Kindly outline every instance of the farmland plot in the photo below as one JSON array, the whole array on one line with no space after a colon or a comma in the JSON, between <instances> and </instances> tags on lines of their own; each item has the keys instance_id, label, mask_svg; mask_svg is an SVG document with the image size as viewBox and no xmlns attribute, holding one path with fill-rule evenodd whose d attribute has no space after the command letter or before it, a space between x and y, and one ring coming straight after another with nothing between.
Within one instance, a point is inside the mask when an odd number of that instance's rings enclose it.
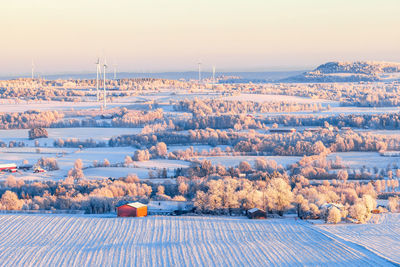
<instances>
[{"instance_id":1,"label":"farmland plot","mask_svg":"<svg viewBox=\"0 0 400 267\"><path fill-rule=\"evenodd\" d=\"M293 156L210 156L208 157L197 157L197 159L201 161L204 160L209 160L214 165L218 165L218 164L222 165L226 167L238 166L242 161L246 161L252 165L254 166L256 159L259 158L266 160L274 160L278 165L282 165L282 167L286 167L299 161L303 157Z\"/></svg>"},{"instance_id":2,"label":"farmland plot","mask_svg":"<svg viewBox=\"0 0 400 267\"><path fill-rule=\"evenodd\" d=\"M346 240L356 243L372 251L377 254L389 259L390 259L400 265L400 213L395 214L386 214L374 215L370 223L363 225L356 224L322 225L318 227Z\"/></svg>"},{"instance_id":3,"label":"farmland plot","mask_svg":"<svg viewBox=\"0 0 400 267\"><path fill-rule=\"evenodd\" d=\"M91 139L97 142L101 141L107 143L110 138L114 136L137 134L141 132L143 128L118 128L92 127L81 127L77 128L46 128L48 134L48 138L41 138L34 140L29 140L28 135L29 129L0 130L0 141L7 142L11 141L24 142L28 146L34 146L35 141L39 142L41 146L53 146L54 141L60 138L63 139L78 139L82 141Z\"/></svg>"},{"instance_id":4,"label":"farmland plot","mask_svg":"<svg viewBox=\"0 0 400 267\"><path fill-rule=\"evenodd\" d=\"M377 152L335 152L337 153L332 153L327 156L327 160L335 160L336 156L340 157L342 160L342 162L345 166L353 169L365 167L370 168L376 167L380 169L385 168L390 164L392 166L400 166L400 157L386 157L382 156Z\"/></svg>"},{"instance_id":5,"label":"farmland plot","mask_svg":"<svg viewBox=\"0 0 400 267\"><path fill-rule=\"evenodd\" d=\"M43 265L50 266L213 266L271 266L313 266L317 265L330 266L346 265L371 266L381 266L390 265L390 262L359 246L353 246L330 238L305 223L300 223L290 219L253 220L222 217L161 217L155 216L140 218L116 218L112 216L58 215L21 215L0 215L0 265L9 266Z\"/></svg>"}]
</instances>

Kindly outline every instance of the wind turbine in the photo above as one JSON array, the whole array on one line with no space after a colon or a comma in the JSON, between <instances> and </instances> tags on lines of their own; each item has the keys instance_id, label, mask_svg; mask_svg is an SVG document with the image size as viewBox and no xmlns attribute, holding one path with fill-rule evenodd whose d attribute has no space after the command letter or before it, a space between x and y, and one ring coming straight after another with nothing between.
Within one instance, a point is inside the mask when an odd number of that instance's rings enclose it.
<instances>
[{"instance_id":1,"label":"wind turbine","mask_svg":"<svg viewBox=\"0 0 400 267\"><path fill-rule=\"evenodd\" d=\"M103 98L104 102L104 110L106 107L106 68L108 67L106 61L106 59L104 59L103 70L103 76L104 80L103 83L104 99Z\"/></svg>"},{"instance_id":2,"label":"wind turbine","mask_svg":"<svg viewBox=\"0 0 400 267\"><path fill-rule=\"evenodd\" d=\"M117 78L117 64L113 64L114 70L114 80L118 79Z\"/></svg>"},{"instance_id":3,"label":"wind turbine","mask_svg":"<svg viewBox=\"0 0 400 267\"><path fill-rule=\"evenodd\" d=\"M99 100L99 74L101 74L100 60L98 57L97 60L95 64L96 64L96 87L97 99L97 103Z\"/></svg>"}]
</instances>

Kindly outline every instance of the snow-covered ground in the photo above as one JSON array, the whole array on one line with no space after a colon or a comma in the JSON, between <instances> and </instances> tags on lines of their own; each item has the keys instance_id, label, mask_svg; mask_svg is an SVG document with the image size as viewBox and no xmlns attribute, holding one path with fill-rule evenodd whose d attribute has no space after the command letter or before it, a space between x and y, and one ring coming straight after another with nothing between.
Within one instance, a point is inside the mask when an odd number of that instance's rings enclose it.
<instances>
[{"instance_id":1,"label":"snow-covered ground","mask_svg":"<svg viewBox=\"0 0 400 267\"><path fill-rule=\"evenodd\" d=\"M390 164L392 168L397 164L400 168L400 157L386 157L382 156L377 152L335 152L337 153L332 153L327 156L327 160L335 160L336 156L340 157L342 159L342 163L348 167L352 169L361 168L364 166L367 168L371 168L376 167L380 169L385 168Z\"/></svg>"},{"instance_id":2,"label":"snow-covered ground","mask_svg":"<svg viewBox=\"0 0 400 267\"><path fill-rule=\"evenodd\" d=\"M360 246L328 236L309 224L289 219L250 220L243 218L215 217L176 217L152 216L141 218L115 218L114 216L38 214L2 214L0 218L0 265L5 266L151 266L345 266L391 266L390 262ZM399 255L399 250L391 249L393 258ZM378 236L374 242L380 242L382 237ZM388 228L384 233L391 234Z\"/></svg>"},{"instance_id":3,"label":"snow-covered ground","mask_svg":"<svg viewBox=\"0 0 400 267\"><path fill-rule=\"evenodd\" d=\"M78 139L82 141L86 140L91 139L98 142L99 141L108 142L109 139L114 136L134 134L137 134L141 132L142 128L113 128L91 127L81 127L77 128L46 128L48 134L48 138L42 138L36 139L43 147L46 143L48 147L53 145L54 140L61 138L62 139L70 139L74 138ZM29 140L28 129L15 129L13 130L0 130L0 141L7 142L11 141L15 141L19 142L22 141L29 146L33 146L36 140Z\"/></svg>"},{"instance_id":4,"label":"snow-covered ground","mask_svg":"<svg viewBox=\"0 0 400 267\"><path fill-rule=\"evenodd\" d=\"M400 213L393 214L387 213L386 214L374 215L370 223L362 225L356 224L323 225L318 225L319 228L344 239L360 245L383 257L390 259L400 265Z\"/></svg>"},{"instance_id":5,"label":"snow-covered ground","mask_svg":"<svg viewBox=\"0 0 400 267\"><path fill-rule=\"evenodd\" d=\"M74 148L55 148L47 147L43 148L25 147L20 147L16 148L0 148L0 164L5 163L15 163L18 165L22 164L24 160L28 160L28 164L36 164L41 157L56 158L60 170L34 174L33 175L32 170L28 171L23 171L13 174L18 179L31 180L52 179L56 180L65 178L69 170L73 167L76 160L81 158L84 168L92 167L95 160L101 165L106 158L111 164L124 163L126 155L133 156L136 149L132 147L109 147L89 148L81 150ZM148 178L149 170L153 170L166 168L168 176L174 175L175 168L186 168L190 166L190 162L178 160L156 159L148 161L134 162L130 168L120 167L92 168L84 169L85 177L89 179L99 179L111 177L117 178L124 177L129 174L137 174L139 178ZM0 180L5 179L9 173L0 173ZM36 153L38 148L41 153Z\"/></svg>"},{"instance_id":6,"label":"snow-covered ground","mask_svg":"<svg viewBox=\"0 0 400 267\"><path fill-rule=\"evenodd\" d=\"M130 174L135 174L141 179L145 179L149 177L148 173L149 171L148 169L142 168L138 168L118 167L101 167L97 168L88 168L84 170L84 174L86 179L103 179L111 177L114 178L125 177Z\"/></svg>"},{"instance_id":7,"label":"snow-covered ground","mask_svg":"<svg viewBox=\"0 0 400 267\"><path fill-rule=\"evenodd\" d=\"M210 161L214 165L222 165L228 167L234 166L238 166L242 161L246 161L252 165L254 166L255 161L257 158L261 158L265 160L275 160L278 165L282 165L282 167L286 167L287 166L295 163L299 161L302 157L292 156L211 156L207 157L199 157L195 158L201 161L205 159Z\"/></svg>"},{"instance_id":8,"label":"snow-covered ground","mask_svg":"<svg viewBox=\"0 0 400 267\"><path fill-rule=\"evenodd\" d=\"M267 102L283 102L303 104L315 104L313 103L325 105L337 106L340 104L336 101L332 101L323 99L316 99L305 97L294 96L284 95L260 94L249 94L244 93L240 94L222 98L226 100L243 101Z\"/></svg>"}]
</instances>

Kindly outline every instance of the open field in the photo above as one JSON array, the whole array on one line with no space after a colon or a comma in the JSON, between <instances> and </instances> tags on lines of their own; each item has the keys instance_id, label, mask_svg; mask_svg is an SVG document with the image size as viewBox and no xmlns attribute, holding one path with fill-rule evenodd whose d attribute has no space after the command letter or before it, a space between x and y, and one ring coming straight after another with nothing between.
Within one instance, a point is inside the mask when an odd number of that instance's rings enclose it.
<instances>
[{"instance_id":1,"label":"open field","mask_svg":"<svg viewBox=\"0 0 400 267\"><path fill-rule=\"evenodd\" d=\"M267 102L288 102L293 103L312 104L316 103L317 104L322 103L320 104L335 106L339 105L339 103L335 101L333 101L322 99L315 99L307 97L304 97L285 95L259 94L250 94L242 93L237 95L225 97L222 99L233 101L244 101Z\"/></svg>"},{"instance_id":2,"label":"open field","mask_svg":"<svg viewBox=\"0 0 400 267\"><path fill-rule=\"evenodd\" d=\"M275 161L278 165L282 165L284 168L299 161L302 157L290 156L285 157L283 156L210 156L208 157L197 157L197 159L201 161L204 160L209 160L214 165L222 165L226 167L231 167L238 166L242 161L246 161L252 165L254 166L256 158L260 158L266 160L271 160Z\"/></svg>"},{"instance_id":3,"label":"open field","mask_svg":"<svg viewBox=\"0 0 400 267\"><path fill-rule=\"evenodd\" d=\"M0 215L0 265L7 266L45 265L50 266L214 266L314 266L318 265L329 266L347 265L366 266L391 266L390 262L362 247L349 242L344 242L327 236L306 223L288 219L251 220L241 218L215 217L163 217L153 216L141 218L117 218L113 216L59 215L12 215Z\"/></svg>"},{"instance_id":4,"label":"open field","mask_svg":"<svg viewBox=\"0 0 400 267\"><path fill-rule=\"evenodd\" d=\"M342 159L342 163L348 167L353 169L360 168L364 166L367 168L371 168L375 167L380 168L386 168L389 164L393 167L394 164L400 167L400 157L386 157L382 156L377 152L335 152L337 153L332 153L327 156L327 159L335 160L336 156L340 157Z\"/></svg>"},{"instance_id":5,"label":"open field","mask_svg":"<svg viewBox=\"0 0 400 267\"><path fill-rule=\"evenodd\" d=\"M95 141L100 141L107 142L111 137L116 136L122 135L137 134L141 132L142 128L117 128L83 127L77 128L46 128L48 134L48 138L43 138L37 139L41 145L47 144L48 146L52 146L54 141L55 140L60 138L63 139L75 138L83 141L85 140L92 139ZM35 141L29 139L29 129L14 129L12 130L0 130L0 141L8 142L9 141L14 141L14 140L18 142L23 141L26 145L33 146Z\"/></svg>"},{"instance_id":6,"label":"open field","mask_svg":"<svg viewBox=\"0 0 400 267\"><path fill-rule=\"evenodd\" d=\"M400 213L395 214L384 214L377 216L370 221L373 222L364 225L352 224L328 225L322 225L318 227L346 240L356 243L372 251L377 254L394 261L400 265Z\"/></svg>"}]
</instances>

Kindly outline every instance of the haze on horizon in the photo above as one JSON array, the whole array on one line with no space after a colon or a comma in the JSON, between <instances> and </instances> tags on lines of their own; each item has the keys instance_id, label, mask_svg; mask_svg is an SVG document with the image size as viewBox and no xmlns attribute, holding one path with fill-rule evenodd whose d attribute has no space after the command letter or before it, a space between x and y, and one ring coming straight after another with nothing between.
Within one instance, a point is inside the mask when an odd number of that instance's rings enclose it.
<instances>
[{"instance_id":1,"label":"haze on horizon","mask_svg":"<svg viewBox=\"0 0 400 267\"><path fill-rule=\"evenodd\" d=\"M0 20L2 32L0 75L29 74L33 58L36 71L43 73L82 72L95 70L94 62L98 56L106 56L109 64L118 64L119 71L148 72L195 70L198 59L202 61L204 71L210 71L213 64L221 71L256 71L301 69L312 68L327 61L338 60L365 60L400 61L400 33L396 28L400 23L400 3L396 0L344 0L328 1L306 0L251 0L247 1L207 0L202 1L182 0L158 0L146 1L118 0L114 1L42 0L35 1L21 0L3 2Z\"/></svg>"}]
</instances>

